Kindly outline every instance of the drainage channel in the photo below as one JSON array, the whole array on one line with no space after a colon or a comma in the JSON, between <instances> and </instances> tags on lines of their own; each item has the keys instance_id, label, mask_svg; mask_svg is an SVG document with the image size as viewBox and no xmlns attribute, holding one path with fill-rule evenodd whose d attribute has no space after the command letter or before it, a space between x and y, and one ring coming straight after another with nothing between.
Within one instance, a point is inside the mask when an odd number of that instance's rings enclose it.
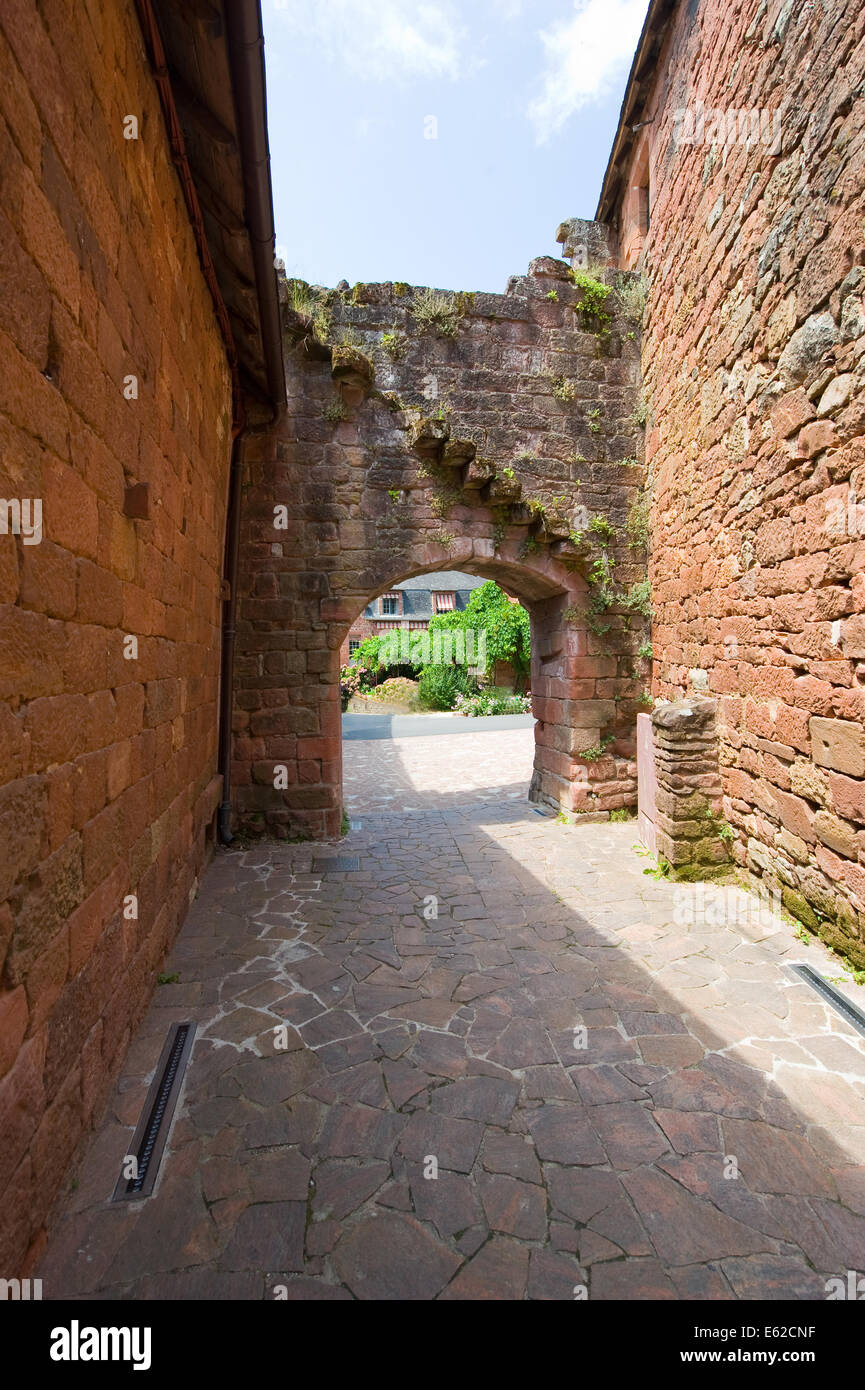
<instances>
[{"instance_id":1,"label":"drainage channel","mask_svg":"<svg viewBox=\"0 0 865 1390\"><path fill-rule=\"evenodd\" d=\"M135 1200L149 1196L153 1191L195 1034L196 1024L188 1022L171 1025L125 1162L131 1157L135 1158L135 1176L129 1177L124 1174L118 1179L111 1201Z\"/></svg>"},{"instance_id":2,"label":"drainage channel","mask_svg":"<svg viewBox=\"0 0 865 1390\"><path fill-rule=\"evenodd\" d=\"M789 965L790 970L814 989L828 1003L861 1035L865 1038L865 1014L827 981L810 965L798 963Z\"/></svg>"}]
</instances>

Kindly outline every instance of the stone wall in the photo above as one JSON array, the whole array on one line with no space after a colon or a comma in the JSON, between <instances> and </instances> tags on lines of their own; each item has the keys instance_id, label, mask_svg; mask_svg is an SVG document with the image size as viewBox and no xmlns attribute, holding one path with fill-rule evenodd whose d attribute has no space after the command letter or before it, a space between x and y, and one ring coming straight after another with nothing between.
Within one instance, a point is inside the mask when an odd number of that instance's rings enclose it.
<instances>
[{"instance_id":1,"label":"stone wall","mask_svg":"<svg viewBox=\"0 0 865 1390\"><path fill-rule=\"evenodd\" d=\"M611 293L609 326L587 317L565 262L543 258L509 283L507 293L446 296L432 302L433 322L418 317L429 293L406 285L379 284L318 293L318 307L330 323L314 332L308 311L298 312L295 284L284 284L289 407L283 431L248 452L241 565L244 581L239 613L233 797L242 825L283 834L335 834L342 820L339 655L349 627L370 599L413 574L454 568L499 580L531 610L533 643L532 689L537 726L533 797L569 809L608 809L635 801L634 724L645 681L638 655L645 620L619 601L645 574L644 555L629 545L625 526L643 479L637 407L639 332ZM593 584L608 561L616 565L612 578Z\"/></svg>"},{"instance_id":2,"label":"stone wall","mask_svg":"<svg viewBox=\"0 0 865 1390\"><path fill-rule=\"evenodd\" d=\"M736 860L783 889L786 906L865 965L865 768L862 721L865 705L865 478L865 233L863 87L865 77L865 11L851 0L804 5L703 1L676 8L655 72L655 87L632 120L643 124L616 215L623 265L634 265L641 250L649 291L642 350L652 508L652 582L656 693L673 699L692 687L718 698L726 814L736 833ZM646 168L650 220L644 236L634 201Z\"/></svg>"},{"instance_id":3,"label":"stone wall","mask_svg":"<svg viewBox=\"0 0 865 1390\"><path fill-rule=\"evenodd\" d=\"M655 779L654 800L655 847L660 858L667 861L673 877L681 879L704 879L727 868L728 856L725 838L719 831L729 832L720 819L722 798L717 727L717 701L701 698L688 698L659 705L652 716Z\"/></svg>"},{"instance_id":4,"label":"stone wall","mask_svg":"<svg viewBox=\"0 0 865 1390\"><path fill-rule=\"evenodd\" d=\"M42 539L0 533L0 1256L0 1274L13 1275L38 1253L41 1227L74 1148L102 1107L206 859L205 829L218 796L215 774L221 561L231 426L230 374L166 137L133 5L8 2L0 14L0 243L0 438L0 497L42 502ZM127 487L149 483L149 520L123 514ZM138 116L139 139L124 140L124 117ZM138 399L123 393L127 377L137 377Z\"/></svg>"}]
</instances>

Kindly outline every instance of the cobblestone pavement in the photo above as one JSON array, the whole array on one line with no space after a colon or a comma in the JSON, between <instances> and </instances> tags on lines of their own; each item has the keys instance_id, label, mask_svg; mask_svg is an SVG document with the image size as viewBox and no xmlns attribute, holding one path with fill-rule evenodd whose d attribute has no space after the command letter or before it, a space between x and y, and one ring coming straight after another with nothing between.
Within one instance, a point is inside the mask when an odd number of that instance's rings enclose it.
<instances>
[{"instance_id":1,"label":"cobblestone pavement","mask_svg":"<svg viewBox=\"0 0 865 1390\"><path fill-rule=\"evenodd\" d=\"M340 845L274 845L217 855L166 969L180 972L180 983L160 987L127 1060L111 1110L65 1203L42 1268L45 1297L379 1299L572 1299L582 1286L590 1299L823 1299L826 1278L865 1268L865 1044L785 963L803 958L838 976L838 963L818 943L805 950L791 927L742 891L675 886L645 875L632 824L558 825L522 800L531 762L531 733L472 735L345 748L354 829ZM199 1033L155 1196L140 1203L108 1203L169 1023L196 1019ZM276 1050L277 1028L287 1024L288 1050ZM357 856L357 870L340 867L336 855Z\"/></svg>"}]
</instances>

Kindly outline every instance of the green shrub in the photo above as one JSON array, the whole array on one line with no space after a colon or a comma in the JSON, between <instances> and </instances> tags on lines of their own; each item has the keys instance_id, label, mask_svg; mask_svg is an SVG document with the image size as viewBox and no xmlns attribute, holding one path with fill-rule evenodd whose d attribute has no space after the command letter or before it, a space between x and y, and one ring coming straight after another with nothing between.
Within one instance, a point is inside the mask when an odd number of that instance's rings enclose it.
<instances>
[{"instance_id":1,"label":"green shrub","mask_svg":"<svg viewBox=\"0 0 865 1390\"><path fill-rule=\"evenodd\" d=\"M417 702L418 688L418 683L408 677L391 677L367 692L370 699L387 703L402 703L414 706Z\"/></svg>"},{"instance_id":2,"label":"green shrub","mask_svg":"<svg viewBox=\"0 0 865 1390\"><path fill-rule=\"evenodd\" d=\"M452 665L431 665L424 668L421 673L418 688L420 703L427 708L435 710L453 710L458 694L467 695L476 693L477 685L466 669Z\"/></svg>"}]
</instances>

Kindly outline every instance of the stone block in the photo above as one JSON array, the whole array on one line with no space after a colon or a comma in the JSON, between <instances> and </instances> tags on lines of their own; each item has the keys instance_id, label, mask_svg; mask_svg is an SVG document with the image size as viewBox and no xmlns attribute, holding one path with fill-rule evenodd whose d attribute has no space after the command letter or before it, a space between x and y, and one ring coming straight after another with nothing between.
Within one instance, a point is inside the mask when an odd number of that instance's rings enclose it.
<instances>
[{"instance_id":1,"label":"stone block","mask_svg":"<svg viewBox=\"0 0 865 1390\"><path fill-rule=\"evenodd\" d=\"M851 721L821 717L812 717L809 722L814 763L854 777L865 777L865 730L862 725Z\"/></svg>"}]
</instances>

